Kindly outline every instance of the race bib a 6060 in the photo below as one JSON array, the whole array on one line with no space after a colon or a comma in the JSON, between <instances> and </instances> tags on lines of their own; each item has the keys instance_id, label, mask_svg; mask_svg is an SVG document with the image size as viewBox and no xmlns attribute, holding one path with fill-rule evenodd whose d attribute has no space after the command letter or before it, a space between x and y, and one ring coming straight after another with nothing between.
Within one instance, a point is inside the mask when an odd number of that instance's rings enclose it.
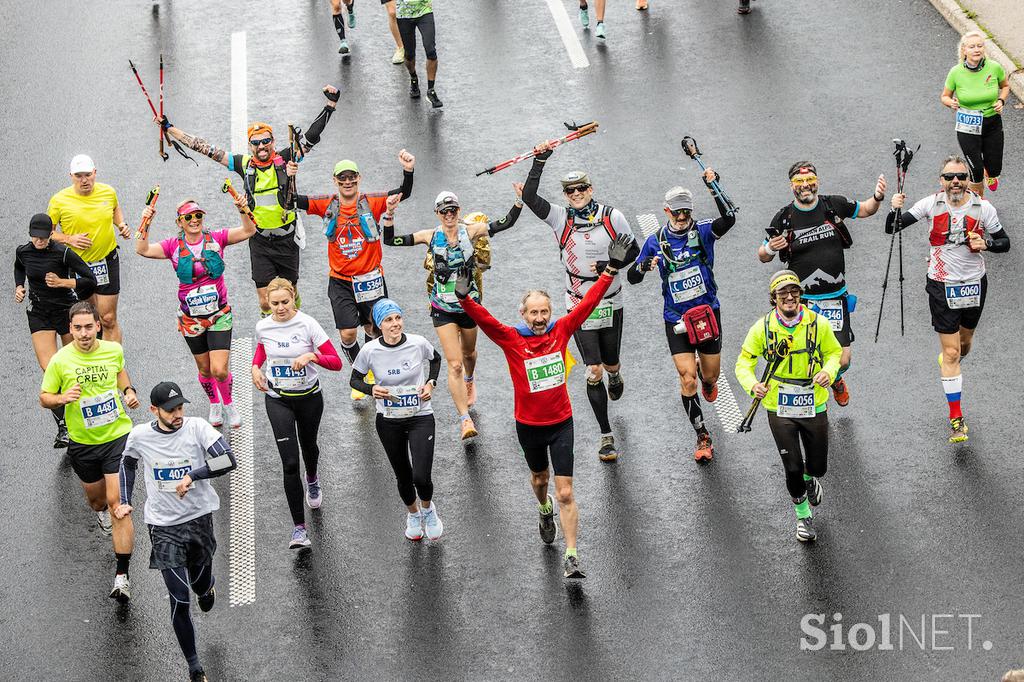
<instances>
[{"instance_id":1,"label":"race bib a 6060","mask_svg":"<svg viewBox=\"0 0 1024 682\"><path fill-rule=\"evenodd\" d=\"M981 284L980 280L974 280L965 282L944 284L947 306L951 309L962 309L979 307L981 304Z\"/></svg>"}]
</instances>

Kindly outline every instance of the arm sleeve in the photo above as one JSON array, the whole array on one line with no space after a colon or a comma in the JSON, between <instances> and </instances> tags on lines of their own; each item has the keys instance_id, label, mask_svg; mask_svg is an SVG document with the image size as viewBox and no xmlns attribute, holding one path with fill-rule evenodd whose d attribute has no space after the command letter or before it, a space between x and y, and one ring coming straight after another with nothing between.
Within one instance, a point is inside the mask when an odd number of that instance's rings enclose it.
<instances>
[{"instance_id":1,"label":"arm sleeve","mask_svg":"<svg viewBox=\"0 0 1024 682\"><path fill-rule=\"evenodd\" d=\"M92 271L81 257L76 253L66 247L64 258L71 272L73 272L77 279L77 283L75 289L77 295L80 300L84 300L92 296L96 288L97 284L96 278Z\"/></svg>"},{"instance_id":2,"label":"arm sleeve","mask_svg":"<svg viewBox=\"0 0 1024 682\"><path fill-rule=\"evenodd\" d=\"M262 344L258 340L252 363L252 365L258 367L262 367L266 361L267 357L266 352Z\"/></svg>"},{"instance_id":3,"label":"arm sleeve","mask_svg":"<svg viewBox=\"0 0 1024 682\"><path fill-rule=\"evenodd\" d=\"M987 250L994 253L1004 253L1010 250L1010 240L1004 229L1000 229L998 232L990 233L989 236L991 243Z\"/></svg>"},{"instance_id":4,"label":"arm sleeve","mask_svg":"<svg viewBox=\"0 0 1024 682\"><path fill-rule=\"evenodd\" d=\"M131 504L136 474L138 460L136 455L131 454L133 451L127 446L122 455L119 469L120 495L120 500L121 504Z\"/></svg>"},{"instance_id":5,"label":"arm sleeve","mask_svg":"<svg viewBox=\"0 0 1024 682\"><path fill-rule=\"evenodd\" d=\"M711 229L716 239L723 237L735 224L736 221L735 216L727 215L727 207L721 197L716 196L714 199L720 213L720 217L715 219L712 223Z\"/></svg>"},{"instance_id":6,"label":"arm sleeve","mask_svg":"<svg viewBox=\"0 0 1024 682\"><path fill-rule=\"evenodd\" d=\"M489 225L488 232L489 236L493 236L500 232L508 229L514 226L518 219L522 210L522 206L518 204L514 204L505 217L497 221L491 221Z\"/></svg>"},{"instance_id":7,"label":"arm sleeve","mask_svg":"<svg viewBox=\"0 0 1024 682\"><path fill-rule=\"evenodd\" d=\"M216 440L206 448L206 465L188 472L193 481L218 477L228 473L237 467L237 461L230 446L224 438L218 434Z\"/></svg>"},{"instance_id":8,"label":"arm sleeve","mask_svg":"<svg viewBox=\"0 0 1024 682\"><path fill-rule=\"evenodd\" d=\"M316 356L317 354L316 364L328 370L334 371L338 371L342 369L342 361L329 338L317 347Z\"/></svg>"},{"instance_id":9,"label":"arm sleeve","mask_svg":"<svg viewBox=\"0 0 1024 682\"><path fill-rule=\"evenodd\" d=\"M442 359L439 353L434 348L433 354L429 361L429 367L428 380L431 379L436 382L439 376L441 365L441 361Z\"/></svg>"},{"instance_id":10,"label":"arm sleeve","mask_svg":"<svg viewBox=\"0 0 1024 682\"><path fill-rule=\"evenodd\" d=\"M382 224L382 234L384 243L390 246L415 246L415 235L411 233L400 235L394 235L395 227L393 223L389 225Z\"/></svg>"},{"instance_id":11,"label":"arm sleeve","mask_svg":"<svg viewBox=\"0 0 1024 682\"><path fill-rule=\"evenodd\" d=\"M20 256L20 253L16 252L14 266L14 279L16 287L25 285L26 271Z\"/></svg>"},{"instance_id":12,"label":"arm sleeve","mask_svg":"<svg viewBox=\"0 0 1024 682\"><path fill-rule=\"evenodd\" d=\"M413 189L414 171L405 171L403 168L403 178L401 186L399 188L388 191L387 194L391 195L399 193L403 195L402 201L407 200L412 194Z\"/></svg>"},{"instance_id":13,"label":"arm sleeve","mask_svg":"<svg viewBox=\"0 0 1024 682\"><path fill-rule=\"evenodd\" d=\"M743 344L735 365L735 375L740 384L748 395L752 395L752 389L757 380L754 372L759 358L764 352L765 343L762 323L760 319L749 330Z\"/></svg>"},{"instance_id":14,"label":"arm sleeve","mask_svg":"<svg viewBox=\"0 0 1024 682\"><path fill-rule=\"evenodd\" d=\"M335 110L325 105L322 110L303 133L306 143L304 147L307 152L320 141L320 137L326 125L329 121L334 111Z\"/></svg>"},{"instance_id":15,"label":"arm sleeve","mask_svg":"<svg viewBox=\"0 0 1024 682\"><path fill-rule=\"evenodd\" d=\"M365 382L366 372L360 372L353 366L352 372L350 378L350 387L367 395L372 395L373 386Z\"/></svg>"},{"instance_id":16,"label":"arm sleeve","mask_svg":"<svg viewBox=\"0 0 1024 682\"><path fill-rule=\"evenodd\" d=\"M900 214L901 220L901 226L899 231L901 232L917 221L917 218L910 212L903 212ZM891 210L886 217L885 226L885 234L893 234L895 231L896 211Z\"/></svg>"},{"instance_id":17,"label":"arm sleeve","mask_svg":"<svg viewBox=\"0 0 1024 682\"><path fill-rule=\"evenodd\" d=\"M578 305L570 312L555 323L556 327L566 327L568 331L567 335L574 333L583 323L602 299L613 281L613 277L607 273L602 273L594 285L590 287Z\"/></svg>"},{"instance_id":18,"label":"arm sleeve","mask_svg":"<svg viewBox=\"0 0 1024 682\"><path fill-rule=\"evenodd\" d=\"M523 192L523 201L539 219L546 220L551 210L551 206L549 202L543 198L538 196L537 191L539 187L540 178L544 168L544 161L535 158L524 185Z\"/></svg>"}]
</instances>

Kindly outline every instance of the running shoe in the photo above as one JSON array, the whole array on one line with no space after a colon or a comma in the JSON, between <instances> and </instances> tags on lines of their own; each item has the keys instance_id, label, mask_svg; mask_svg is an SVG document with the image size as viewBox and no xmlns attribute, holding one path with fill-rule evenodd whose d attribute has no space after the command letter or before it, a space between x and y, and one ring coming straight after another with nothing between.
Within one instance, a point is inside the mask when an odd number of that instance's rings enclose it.
<instances>
[{"instance_id":1,"label":"running shoe","mask_svg":"<svg viewBox=\"0 0 1024 682\"><path fill-rule=\"evenodd\" d=\"M123 604L129 601L131 596L130 587L130 581L127 574L116 574L114 580L113 587L109 595L110 598L114 599Z\"/></svg>"},{"instance_id":2,"label":"running shoe","mask_svg":"<svg viewBox=\"0 0 1024 682\"><path fill-rule=\"evenodd\" d=\"M796 535L799 542L810 542L816 540L816 533L812 525L812 517L808 517L803 519L798 519L797 526L797 530Z\"/></svg>"},{"instance_id":3,"label":"running shoe","mask_svg":"<svg viewBox=\"0 0 1024 682\"><path fill-rule=\"evenodd\" d=\"M55 435L55 439L53 444L53 448L58 449L66 449L69 445L69 435L65 423L62 421L58 426L57 434Z\"/></svg>"},{"instance_id":4,"label":"running shoe","mask_svg":"<svg viewBox=\"0 0 1024 682\"><path fill-rule=\"evenodd\" d=\"M356 19L354 10L354 6L348 9L348 28L355 28L356 24Z\"/></svg>"},{"instance_id":5,"label":"running shoe","mask_svg":"<svg viewBox=\"0 0 1024 682\"><path fill-rule=\"evenodd\" d=\"M216 599L215 588L212 586L206 594L197 596L197 603L202 612L209 612L213 607Z\"/></svg>"},{"instance_id":6,"label":"running shoe","mask_svg":"<svg viewBox=\"0 0 1024 682\"><path fill-rule=\"evenodd\" d=\"M599 459L604 462L611 462L616 460L619 455L619 453L615 446L614 435L601 435L601 444L598 453Z\"/></svg>"},{"instance_id":7,"label":"running shoe","mask_svg":"<svg viewBox=\"0 0 1024 682\"><path fill-rule=\"evenodd\" d=\"M101 532L108 537L112 535L112 521L109 510L106 509L102 511L96 512L97 520Z\"/></svg>"},{"instance_id":8,"label":"running shoe","mask_svg":"<svg viewBox=\"0 0 1024 682\"><path fill-rule=\"evenodd\" d=\"M289 549L296 549L309 548L311 545L305 526L296 526L293 531L289 544Z\"/></svg>"},{"instance_id":9,"label":"running shoe","mask_svg":"<svg viewBox=\"0 0 1024 682\"><path fill-rule=\"evenodd\" d=\"M410 87L409 94L411 99L419 99L421 95L418 82L411 82Z\"/></svg>"},{"instance_id":10,"label":"running shoe","mask_svg":"<svg viewBox=\"0 0 1024 682\"><path fill-rule=\"evenodd\" d=\"M427 97L431 104L433 108L439 108L443 107L443 104L437 95L434 89L427 89Z\"/></svg>"},{"instance_id":11,"label":"running shoe","mask_svg":"<svg viewBox=\"0 0 1024 682\"><path fill-rule=\"evenodd\" d=\"M850 396L845 380L846 379L841 378L832 384L833 396L837 404L841 406L845 406L849 404Z\"/></svg>"},{"instance_id":12,"label":"running shoe","mask_svg":"<svg viewBox=\"0 0 1024 682\"><path fill-rule=\"evenodd\" d=\"M580 562L578 556L574 554L567 554L564 559L564 577L568 579L583 579L585 576L580 567Z\"/></svg>"},{"instance_id":13,"label":"running shoe","mask_svg":"<svg viewBox=\"0 0 1024 682\"><path fill-rule=\"evenodd\" d=\"M465 384L467 392L467 401L468 407L473 407L477 401L477 394L476 385L474 380L466 380Z\"/></svg>"},{"instance_id":14,"label":"running shoe","mask_svg":"<svg viewBox=\"0 0 1024 682\"><path fill-rule=\"evenodd\" d=\"M405 59L405 53L403 47L396 47L396 49L391 60L391 63L396 65L404 63Z\"/></svg>"},{"instance_id":15,"label":"running shoe","mask_svg":"<svg viewBox=\"0 0 1024 682\"><path fill-rule=\"evenodd\" d=\"M817 506L822 502L823 496L823 488L817 478L813 477L805 482L805 484L807 495L807 499L811 506Z\"/></svg>"},{"instance_id":16,"label":"running shoe","mask_svg":"<svg viewBox=\"0 0 1024 682\"><path fill-rule=\"evenodd\" d=\"M461 420L461 440L466 440L477 436L478 432L472 419L467 417L467 418Z\"/></svg>"},{"instance_id":17,"label":"running shoe","mask_svg":"<svg viewBox=\"0 0 1024 682\"><path fill-rule=\"evenodd\" d=\"M962 417L958 417L949 419L951 431L949 438L949 443L956 443L963 442L968 440L968 427L964 418Z\"/></svg>"},{"instance_id":18,"label":"running shoe","mask_svg":"<svg viewBox=\"0 0 1024 682\"><path fill-rule=\"evenodd\" d=\"M579 11L579 15L581 23L584 29L589 28L589 14L588 7L581 7Z\"/></svg>"},{"instance_id":19,"label":"running shoe","mask_svg":"<svg viewBox=\"0 0 1024 682\"><path fill-rule=\"evenodd\" d=\"M989 177L986 172L985 178L985 182L987 186L988 190L993 192L997 191L999 184L999 177Z\"/></svg>"},{"instance_id":20,"label":"running shoe","mask_svg":"<svg viewBox=\"0 0 1024 682\"><path fill-rule=\"evenodd\" d=\"M712 440L710 435L706 430L697 435L697 445L694 456L696 462L709 461L713 460L713 452L714 452Z\"/></svg>"},{"instance_id":21,"label":"running shoe","mask_svg":"<svg viewBox=\"0 0 1024 682\"><path fill-rule=\"evenodd\" d=\"M542 541L547 544L551 544L555 539L557 533L556 529L557 527L554 521L554 512L553 501L549 494L547 498L547 504L549 509L546 513L540 505L539 516L539 530Z\"/></svg>"},{"instance_id":22,"label":"running shoe","mask_svg":"<svg viewBox=\"0 0 1024 682\"><path fill-rule=\"evenodd\" d=\"M715 402L718 396L718 388L717 384L708 383L701 380L701 391L704 398L707 402L711 403Z\"/></svg>"},{"instance_id":23,"label":"running shoe","mask_svg":"<svg viewBox=\"0 0 1024 682\"><path fill-rule=\"evenodd\" d=\"M211 403L208 420L211 425L215 427L219 427L223 425L223 417L222 404L218 402L219 403Z\"/></svg>"},{"instance_id":24,"label":"running shoe","mask_svg":"<svg viewBox=\"0 0 1024 682\"><path fill-rule=\"evenodd\" d=\"M342 39L339 48L338 53L347 56L351 54L350 48L348 44L346 39Z\"/></svg>"},{"instance_id":25,"label":"running shoe","mask_svg":"<svg viewBox=\"0 0 1024 682\"><path fill-rule=\"evenodd\" d=\"M320 508L322 501L322 489L318 478L312 482L307 481L306 494L305 496L306 502L310 509L315 509Z\"/></svg>"},{"instance_id":26,"label":"running shoe","mask_svg":"<svg viewBox=\"0 0 1024 682\"><path fill-rule=\"evenodd\" d=\"M430 508L421 511L421 517L426 536L430 540L436 540L440 538L443 532L443 524L436 511L436 504L432 503Z\"/></svg>"},{"instance_id":27,"label":"running shoe","mask_svg":"<svg viewBox=\"0 0 1024 682\"><path fill-rule=\"evenodd\" d=\"M208 678L203 670L199 669L190 673L190 682L209 682Z\"/></svg>"},{"instance_id":28,"label":"running shoe","mask_svg":"<svg viewBox=\"0 0 1024 682\"><path fill-rule=\"evenodd\" d=\"M422 515L419 513L415 514L407 513L407 520L405 532L405 536L412 541L418 541L422 539L423 535L423 528Z\"/></svg>"},{"instance_id":29,"label":"running shoe","mask_svg":"<svg viewBox=\"0 0 1024 682\"><path fill-rule=\"evenodd\" d=\"M604 39L606 38L606 34L604 22L598 21L595 34L597 38Z\"/></svg>"},{"instance_id":30,"label":"running shoe","mask_svg":"<svg viewBox=\"0 0 1024 682\"><path fill-rule=\"evenodd\" d=\"M241 417L234 405L232 404L223 406L223 418L233 430L241 427L242 421Z\"/></svg>"},{"instance_id":31,"label":"running shoe","mask_svg":"<svg viewBox=\"0 0 1024 682\"><path fill-rule=\"evenodd\" d=\"M611 400L616 401L623 395L624 389L624 381L620 371L617 375L613 376L609 373L608 386L608 393Z\"/></svg>"}]
</instances>

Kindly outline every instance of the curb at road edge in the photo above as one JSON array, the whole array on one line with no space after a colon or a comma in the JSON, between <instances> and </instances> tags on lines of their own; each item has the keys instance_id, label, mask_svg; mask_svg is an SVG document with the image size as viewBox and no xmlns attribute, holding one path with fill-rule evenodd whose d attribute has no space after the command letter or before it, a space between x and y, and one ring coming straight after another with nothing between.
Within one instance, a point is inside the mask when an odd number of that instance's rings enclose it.
<instances>
[{"instance_id":1,"label":"curb at road edge","mask_svg":"<svg viewBox=\"0 0 1024 682\"><path fill-rule=\"evenodd\" d=\"M928 0L950 25L962 35L969 31L976 30L988 35L977 23L968 17L963 9L956 0ZM986 49L989 55L1001 64L1008 75L1010 89L1020 102L1024 102L1024 69L1018 70L1013 60L997 45L989 40Z\"/></svg>"}]
</instances>

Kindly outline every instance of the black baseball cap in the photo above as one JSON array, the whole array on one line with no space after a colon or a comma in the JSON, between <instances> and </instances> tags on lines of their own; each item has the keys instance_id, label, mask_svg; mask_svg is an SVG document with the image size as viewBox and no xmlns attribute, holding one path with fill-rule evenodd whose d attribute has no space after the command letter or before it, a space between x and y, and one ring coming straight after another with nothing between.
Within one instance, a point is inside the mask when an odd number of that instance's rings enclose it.
<instances>
[{"instance_id":1,"label":"black baseball cap","mask_svg":"<svg viewBox=\"0 0 1024 682\"><path fill-rule=\"evenodd\" d=\"M179 386L173 382L166 381L158 384L152 389L150 394L151 404L165 411L169 411L185 403L191 403L183 395Z\"/></svg>"},{"instance_id":2,"label":"black baseball cap","mask_svg":"<svg viewBox=\"0 0 1024 682\"><path fill-rule=\"evenodd\" d=\"M45 213L37 213L30 218L29 229L29 233L30 237L50 237L53 230L53 223L49 215Z\"/></svg>"}]
</instances>

